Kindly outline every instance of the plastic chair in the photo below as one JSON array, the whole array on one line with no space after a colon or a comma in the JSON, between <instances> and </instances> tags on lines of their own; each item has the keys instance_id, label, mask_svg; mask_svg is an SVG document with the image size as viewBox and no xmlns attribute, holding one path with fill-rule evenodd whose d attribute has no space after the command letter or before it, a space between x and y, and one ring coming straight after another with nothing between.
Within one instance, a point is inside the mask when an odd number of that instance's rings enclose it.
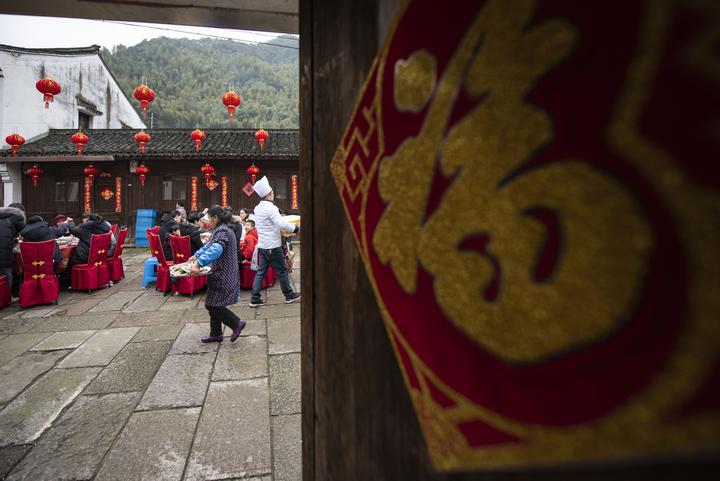
<instances>
[{"instance_id":1,"label":"plastic chair","mask_svg":"<svg viewBox=\"0 0 720 481\"><path fill-rule=\"evenodd\" d=\"M171 284L173 292L179 294L193 294L204 287L207 281L207 276L191 276L177 278L175 283ZM179 236L170 235L168 238L173 253L173 257L176 264L184 263L192 256L190 239L189 236Z\"/></svg>"},{"instance_id":2,"label":"plastic chair","mask_svg":"<svg viewBox=\"0 0 720 481\"><path fill-rule=\"evenodd\" d=\"M151 252L157 259L157 270L156 289L165 292L169 292L171 289L169 269L169 265L173 265L173 261L167 261L165 258L160 239L158 235L150 232L149 231L148 236Z\"/></svg>"},{"instance_id":3,"label":"plastic chair","mask_svg":"<svg viewBox=\"0 0 720 481\"><path fill-rule=\"evenodd\" d=\"M92 235L90 246L90 250L87 264L76 265L72 268L71 279L71 285L74 290L86 290L90 291L110 284L110 277L107 265L107 254L110 244L111 232L100 235Z\"/></svg>"},{"instance_id":4,"label":"plastic chair","mask_svg":"<svg viewBox=\"0 0 720 481\"><path fill-rule=\"evenodd\" d=\"M124 277L124 270L122 257L121 257L125 241L127 237L127 227L119 231L114 253L113 252L113 257L107 259L107 263L111 281L116 283Z\"/></svg>"},{"instance_id":5,"label":"plastic chair","mask_svg":"<svg viewBox=\"0 0 720 481\"><path fill-rule=\"evenodd\" d=\"M8 283L7 277L4 275L0 275L0 309L10 304L11 300L11 296L10 287Z\"/></svg>"},{"instance_id":6,"label":"plastic chair","mask_svg":"<svg viewBox=\"0 0 720 481\"><path fill-rule=\"evenodd\" d=\"M59 282L53 270L53 261L56 245L55 239L41 242L20 242L20 247L23 266L23 281L20 287L19 296L19 303L21 307L25 307L56 302L59 296Z\"/></svg>"},{"instance_id":7,"label":"plastic chair","mask_svg":"<svg viewBox=\"0 0 720 481\"><path fill-rule=\"evenodd\" d=\"M151 257L145 260L141 289L146 289L148 283L157 282L157 270L158 262L156 257Z\"/></svg>"}]
</instances>

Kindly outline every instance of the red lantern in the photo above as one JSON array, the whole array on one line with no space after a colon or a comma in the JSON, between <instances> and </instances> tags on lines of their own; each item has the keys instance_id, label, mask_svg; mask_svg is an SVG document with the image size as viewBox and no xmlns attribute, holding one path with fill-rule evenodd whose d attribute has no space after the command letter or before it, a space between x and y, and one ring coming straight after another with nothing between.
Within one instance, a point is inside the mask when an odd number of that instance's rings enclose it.
<instances>
[{"instance_id":1,"label":"red lantern","mask_svg":"<svg viewBox=\"0 0 720 481\"><path fill-rule=\"evenodd\" d=\"M49 77L45 77L36 83L36 89L41 92L44 96L45 108L49 108L49 103L53 101L54 96L60 93L62 89L60 85Z\"/></svg>"},{"instance_id":2,"label":"red lantern","mask_svg":"<svg viewBox=\"0 0 720 481\"><path fill-rule=\"evenodd\" d=\"M151 102L155 99L156 95L154 91L145 84L141 84L138 88L136 88L133 94L136 99L140 102L140 106L144 113L145 118Z\"/></svg>"},{"instance_id":3,"label":"red lantern","mask_svg":"<svg viewBox=\"0 0 720 481\"><path fill-rule=\"evenodd\" d=\"M141 154L145 154L145 147L147 143L151 140L151 136L145 132L144 131L140 131L134 135L134 139L139 145Z\"/></svg>"},{"instance_id":4,"label":"red lantern","mask_svg":"<svg viewBox=\"0 0 720 481\"><path fill-rule=\"evenodd\" d=\"M197 129L192 132L190 136L191 138L195 143L196 152L199 152L200 150L201 143L206 139L206 135L203 130Z\"/></svg>"},{"instance_id":5,"label":"red lantern","mask_svg":"<svg viewBox=\"0 0 720 481\"><path fill-rule=\"evenodd\" d=\"M207 183L215 174L215 168L211 165L208 163L204 164L200 169L203 174Z\"/></svg>"},{"instance_id":6,"label":"red lantern","mask_svg":"<svg viewBox=\"0 0 720 481\"><path fill-rule=\"evenodd\" d=\"M262 128L256 132L254 137L258 140L261 151L262 150L264 149L264 145L266 140L269 136L269 134Z\"/></svg>"},{"instance_id":7,"label":"red lantern","mask_svg":"<svg viewBox=\"0 0 720 481\"><path fill-rule=\"evenodd\" d=\"M89 137L85 134L79 131L71 136L71 140L76 146L78 155L82 155L83 148L89 141Z\"/></svg>"},{"instance_id":8,"label":"red lantern","mask_svg":"<svg viewBox=\"0 0 720 481\"><path fill-rule=\"evenodd\" d=\"M222 96L222 102L227 108L230 118L230 123L232 124L234 112L236 108L240 106L242 100L239 94L232 90L231 90Z\"/></svg>"},{"instance_id":9,"label":"red lantern","mask_svg":"<svg viewBox=\"0 0 720 481\"><path fill-rule=\"evenodd\" d=\"M26 173L30 176L34 187L37 187L40 178L43 174L45 172L36 164L31 167L27 169Z\"/></svg>"},{"instance_id":10,"label":"red lantern","mask_svg":"<svg viewBox=\"0 0 720 481\"><path fill-rule=\"evenodd\" d=\"M25 139L20 135L16 133L7 136L5 140L10 146L11 144L12 157L15 157L17 152L19 151L20 146L25 143Z\"/></svg>"},{"instance_id":11,"label":"red lantern","mask_svg":"<svg viewBox=\"0 0 720 481\"><path fill-rule=\"evenodd\" d=\"M145 183L146 177L150 173L150 169L148 167L141 163L137 168L136 166L135 173L140 176L139 177L140 179L141 187L144 187Z\"/></svg>"},{"instance_id":12,"label":"red lantern","mask_svg":"<svg viewBox=\"0 0 720 481\"><path fill-rule=\"evenodd\" d=\"M95 177L100 173L99 169L91 164L89 164L83 171L85 176L89 181L92 185L92 181L93 182Z\"/></svg>"},{"instance_id":13,"label":"red lantern","mask_svg":"<svg viewBox=\"0 0 720 481\"><path fill-rule=\"evenodd\" d=\"M256 179L256 177L261 171L259 167L255 166L254 162L246 171L251 177L251 183L254 184Z\"/></svg>"}]
</instances>

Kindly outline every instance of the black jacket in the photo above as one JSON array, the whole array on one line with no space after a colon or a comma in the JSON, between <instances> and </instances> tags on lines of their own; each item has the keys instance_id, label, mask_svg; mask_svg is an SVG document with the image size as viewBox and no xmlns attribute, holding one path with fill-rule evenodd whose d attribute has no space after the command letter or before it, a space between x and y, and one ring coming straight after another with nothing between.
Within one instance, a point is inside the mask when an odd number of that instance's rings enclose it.
<instances>
[{"instance_id":1,"label":"black jacket","mask_svg":"<svg viewBox=\"0 0 720 481\"><path fill-rule=\"evenodd\" d=\"M196 251L200 249L203 245L200 235L199 227L188 223L180 223L180 229L181 235L190 237L191 251L194 256Z\"/></svg>"},{"instance_id":2,"label":"black jacket","mask_svg":"<svg viewBox=\"0 0 720 481\"><path fill-rule=\"evenodd\" d=\"M79 242L70 262L72 264L83 264L87 263L88 259L91 239L93 234L98 235L110 232L110 227L104 222L99 222L89 221L70 229L71 234L78 238Z\"/></svg>"},{"instance_id":3,"label":"black jacket","mask_svg":"<svg viewBox=\"0 0 720 481\"><path fill-rule=\"evenodd\" d=\"M54 240L62 234L65 230L49 226L48 223L43 221L44 222L39 222L29 225L19 233L25 242L41 242L50 240ZM57 264L61 259L61 254L57 243L55 243L54 256L54 263Z\"/></svg>"},{"instance_id":4,"label":"black jacket","mask_svg":"<svg viewBox=\"0 0 720 481\"><path fill-rule=\"evenodd\" d=\"M20 232L25 228L26 222L25 213L19 209L10 207L0 208L0 267L8 268L12 266L14 256L13 251L15 240Z\"/></svg>"}]
</instances>

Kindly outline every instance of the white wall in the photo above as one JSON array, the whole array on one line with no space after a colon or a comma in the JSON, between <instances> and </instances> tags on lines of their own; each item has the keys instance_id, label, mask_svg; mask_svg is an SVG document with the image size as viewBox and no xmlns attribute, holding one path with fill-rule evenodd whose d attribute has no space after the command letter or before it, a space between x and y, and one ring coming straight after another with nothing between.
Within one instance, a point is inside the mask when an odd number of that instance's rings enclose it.
<instances>
[{"instance_id":1,"label":"white wall","mask_svg":"<svg viewBox=\"0 0 720 481\"><path fill-rule=\"evenodd\" d=\"M94 104L104 115L92 117L91 128L122 128L122 124L139 129L145 127L141 117L134 110L131 103L124 95L97 54L67 55L56 55L0 50L0 66L4 78L0 80L0 142L3 150L11 147L5 143L5 137L16 131L28 141L45 134L50 128L57 129L77 128L79 107L76 97L78 93ZM9 164L0 164L0 170L4 183L5 205L21 200L20 166ZM43 68L45 76L49 76L61 85L62 91L50 105L48 109L44 108L43 96L35 87L35 83L42 78ZM107 93L109 89L109 104Z\"/></svg>"}]
</instances>

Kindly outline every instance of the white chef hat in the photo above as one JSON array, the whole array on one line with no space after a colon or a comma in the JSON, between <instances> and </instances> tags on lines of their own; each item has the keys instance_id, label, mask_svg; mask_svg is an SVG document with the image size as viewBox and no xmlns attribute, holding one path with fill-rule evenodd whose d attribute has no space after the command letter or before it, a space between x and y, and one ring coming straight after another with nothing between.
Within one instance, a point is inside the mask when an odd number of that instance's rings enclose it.
<instances>
[{"instance_id":1,"label":"white chef hat","mask_svg":"<svg viewBox=\"0 0 720 481\"><path fill-rule=\"evenodd\" d=\"M269 182L266 176L264 176L253 184L253 190L257 193L260 198L263 198L269 194L272 190L270 186Z\"/></svg>"}]
</instances>

